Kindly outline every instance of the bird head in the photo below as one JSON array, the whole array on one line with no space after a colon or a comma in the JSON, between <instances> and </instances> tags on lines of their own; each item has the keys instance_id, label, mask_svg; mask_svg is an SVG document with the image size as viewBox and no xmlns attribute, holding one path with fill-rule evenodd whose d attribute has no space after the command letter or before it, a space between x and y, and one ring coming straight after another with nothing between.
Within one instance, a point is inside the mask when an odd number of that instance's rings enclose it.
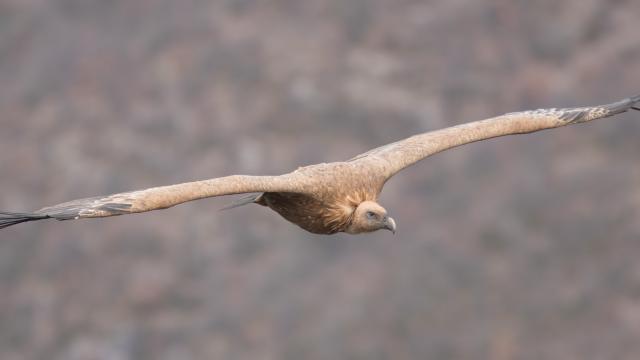
<instances>
[{"instance_id":1,"label":"bird head","mask_svg":"<svg viewBox=\"0 0 640 360\"><path fill-rule=\"evenodd\" d=\"M396 228L396 224L393 218L389 217L386 210L376 202L370 201L364 201L357 206L353 213L351 221L345 232L352 234L356 234L376 231L382 229L390 230L391 232L395 234Z\"/></svg>"}]
</instances>

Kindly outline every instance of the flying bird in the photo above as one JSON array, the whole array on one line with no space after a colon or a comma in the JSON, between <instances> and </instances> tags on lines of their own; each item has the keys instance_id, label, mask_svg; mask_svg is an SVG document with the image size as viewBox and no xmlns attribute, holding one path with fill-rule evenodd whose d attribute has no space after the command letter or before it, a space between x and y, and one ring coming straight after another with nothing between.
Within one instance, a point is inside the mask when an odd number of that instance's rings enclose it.
<instances>
[{"instance_id":1,"label":"flying bird","mask_svg":"<svg viewBox=\"0 0 640 360\"><path fill-rule=\"evenodd\" d=\"M367 233L382 229L396 232L396 222L377 201L385 182L401 170L431 155L462 145L491 138L514 134L522 134L609 117L632 109L640 111L640 94L614 103L599 106L557 109L542 109L511 113L487 119L420 134L376 148L344 162L323 163L302 167L292 172L278 176L258 176L236 175L76 200L43 208L31 213L0 212L0 229L20 223L46 219L69 220L115 216L164 209L186 202L215 196L250 193L229 207L254 203L271 208L287 220L312 233L321 234L331 234L342 232L352 234Z\"/></svg>"}]
</instances>

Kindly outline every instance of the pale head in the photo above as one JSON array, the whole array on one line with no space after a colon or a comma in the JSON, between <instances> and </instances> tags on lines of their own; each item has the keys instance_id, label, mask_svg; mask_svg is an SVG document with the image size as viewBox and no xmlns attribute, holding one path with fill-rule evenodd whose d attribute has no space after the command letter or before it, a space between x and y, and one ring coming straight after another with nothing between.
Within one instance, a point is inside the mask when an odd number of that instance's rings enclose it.
<instances>
[{"instance_id":1,"label":"pale head","mask_svg":"<svg viewBox=\"0 0 640 360\"><path fill-rule=\"evenodd\" d=\"M355 234L371 232L383 229L389 230L395 234L396 226L395 221L387 215L387 211L377 203L372 201L364 201L357 206L353 213L351 221L345 232L352 234Z\"/></svg>"}]
</instances>

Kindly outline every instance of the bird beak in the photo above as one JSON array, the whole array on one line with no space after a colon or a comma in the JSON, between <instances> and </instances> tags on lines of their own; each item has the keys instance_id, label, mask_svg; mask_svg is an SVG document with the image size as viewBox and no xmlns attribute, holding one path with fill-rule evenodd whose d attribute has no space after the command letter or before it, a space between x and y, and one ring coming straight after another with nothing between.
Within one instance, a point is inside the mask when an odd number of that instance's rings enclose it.
<instances>
[{"instance_id":1,"label":"bird beak","mask_svg":"<svg viewBox=\"0 0 640 360\"><path fill-rule=\"evenodd\" d=\"M396 231L396 224L394 219L390 217L386 217L384 220L384 228L390 230L394 235Z\"/></svg>"}]
</instances>

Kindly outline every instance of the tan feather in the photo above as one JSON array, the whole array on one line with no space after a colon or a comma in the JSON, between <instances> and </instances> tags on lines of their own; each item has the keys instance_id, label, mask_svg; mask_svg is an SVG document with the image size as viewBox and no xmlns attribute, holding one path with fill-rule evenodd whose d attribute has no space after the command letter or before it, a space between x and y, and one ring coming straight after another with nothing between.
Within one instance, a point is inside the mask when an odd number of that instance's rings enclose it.
<instances>
[{"instance_id":1,"label":"tan feather","mask_svg":"<svg viewBox=\"0 0 640 360\"><path fill-rule=\"evenodd\" d=\"M542 109L511 113L492 118L416 135L400 141L382 146L357 156L350 160L373 168L382 169L387 179L403 169L429 156L448 149L474 142L507 135L518 134L524 134L573 124L586 122L615 115L633 109L638 110L637 106L640 102L640 94L611 104L598 106L560 109Z\"/></svg>"}]
</instances>

